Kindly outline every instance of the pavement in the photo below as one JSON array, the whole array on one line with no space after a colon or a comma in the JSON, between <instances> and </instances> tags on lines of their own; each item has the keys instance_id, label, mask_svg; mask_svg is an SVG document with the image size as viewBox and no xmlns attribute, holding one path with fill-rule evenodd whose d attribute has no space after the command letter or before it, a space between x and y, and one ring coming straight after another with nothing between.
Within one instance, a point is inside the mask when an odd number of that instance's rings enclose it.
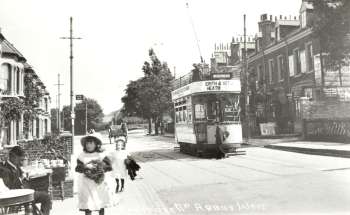
<instances>
[{"instance_id":1,"label":"pavement","mask_svg":"<svg viewBox=\"0 0 350 215\"><path fill-rule=\"evenodd\" d=\"M256 137L250 138L245 140L246 144L243 145L243 147L262 147L279 150L308 154L327 156L350 158L350 143L331 142L315 141L309 141L303 140L301 136L291 135L283 135L279 136L261 137ZM163 137L174 138L173 134L166 133Z\"/></svg>"},{"instance_id":2,"label":"pavement","mask_svg":"<svg viewBox=\"0 0 350 215\"><path fill-rule=\"evenodd\" d=\"M272 138L255 138L249 139L248 144L249 146L253 146L262 147L273 149L288 151L299 153L318 155L339 157L350 158L350 143L331 142L315 141L310 141L304 140L300 137L292 137L286 136L288 137Z\"/></svg>"}]
</instances>

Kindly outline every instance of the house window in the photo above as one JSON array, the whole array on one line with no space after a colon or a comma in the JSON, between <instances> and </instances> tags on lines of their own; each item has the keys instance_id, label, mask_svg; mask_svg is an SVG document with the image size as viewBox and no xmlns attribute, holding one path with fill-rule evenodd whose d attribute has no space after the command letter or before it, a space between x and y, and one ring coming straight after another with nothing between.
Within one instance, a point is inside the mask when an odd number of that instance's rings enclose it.
<instances>
[{"instance_id":1,"label":"house window","mask_svg":"<svg viewBox=\"0 0 350 215\"><path fill-rule=\"evenodd\" d=\"M259 82L263 82L263 77L264 73L263 75L263 69L261 63L259 66L258 64L257 71L257 79Z\"/></svg>"},{"instance_id":2,"label":"house window","mask_svg":"<svg viewBox=\"0 0 350 215\"><path fill-rule=\"evenodd\" d=\"M48 99L46 98L44 98L45 106L45 110L47 113L48 109Z\"/></svg>"},{"instance_id":3,"label":"house window","mask_svg":"<svg viewBox=\"0 0 350 215\"><path fill-rule=\"evenodd\" d=\"M271 85L273 81L274 67L274 63L272 58L270 61L269 59L269 82Z\"/></svg>"},{"instance_id":4,"label":"house window","mask_svg":"<svg viewBox=\"0 0 350 215\"><path fill-rule=\"evenodd\" d=\"M45 131L44 131L46 135L48 132L48 121L46 118L44 121L44 127Z\"/></svg>"},{"instance_id":5,"label":"house window","mask_svg":"<svg viewBox=\"0 0 350 215\"><path fill-rule=\"evenodd\" d=\"M7 145L11 144L10 143L11 134L10 123L8 122L4 122L4 124L2 128L0 130L0 141L1 147Z\"/></svg>"},{"instance_id":6,"label":"house window","mask_svg":"<svg viewBox=\"0 0 350 215\"><path fill-rule=\"evenodd\" d=\"M20 94L20 79L21 81L20 74L21 74L19 69L20 68L16 67L16 93L19 94Z\"/></svg>"},{"instance_id":7,"label":"house window","mask_svg":"<svg viewBox=\"0 0 350 215\"><path fill-rule=\"evenodd\" d=\"M301 106L300 101L301 100L297 99L295 101L295 118L297 119L301 119Z\"/></svg>"},{"instance_id":8,"label":"house window","mask_svg":"<svg viewBox=\"0 0 350 215\"><path fill-rule=\"evenodd\" d=\"M281 54L279 57L278 55L278 80L280 81L284 80L285 69L285 65L284 58Z\"/></svg>"},{"instance_id":9,"label":"house window","mask_svg":"<svg viewBox=\"0 0 350 215\"><path fill-rule=\"evenodd\" d=\"M301 66L300 53L299 49L295 49L293 52L294 70L294 74L296 74L296 75L301 73Z\"/></svg>"},{"instance_id":10,"label":"house window","mask_svg":"<svg viewBox=\"0 0 350 215\"><path fill-rule=\"evenodd\" d=\"M31 136L34 137L35 137L35 121L33 120L31 124Z\"/></svg>"},{"instance_id":11,"label":"house window","mask_svg":"<svg viewBox=\"0 0 350 215\"><path fill-rule=\"evenodd\" d=\"M40 122L39 118L36 118L36 137L39 138L40 136Z\"/></svg>"},{"instance_id":12,"label":"house window","mask_svg":"<svg viewBox=\"0 0 350 215\"><path fill-rule=\"evenodd\" d=\"M19 140L20 138L20 122L18 121L15 122L16 128L16 140Z\"/></svg>"},{"instance_id":13,"label":"house window","mask_svg":"<svg viewBox=\"0 0 350 215\"><path fill-rule=\"evenodd\" d=\"M0 78L0 90L3 91L10 91L11 89L11 66L8 64L3 64L1 65Z\"/></svg>"},{"instance_id":14,"label":"house window","mask_svg":"<svg viewBox=\"0 0 350 215\"><path fill-rule=\"evenodd\" d=\"M306 60L307 68L307 72L310 72L314 70L313 52L312 49L312 43L308 43L307 45L306 43Z\"/></svg>"}]
</instances>

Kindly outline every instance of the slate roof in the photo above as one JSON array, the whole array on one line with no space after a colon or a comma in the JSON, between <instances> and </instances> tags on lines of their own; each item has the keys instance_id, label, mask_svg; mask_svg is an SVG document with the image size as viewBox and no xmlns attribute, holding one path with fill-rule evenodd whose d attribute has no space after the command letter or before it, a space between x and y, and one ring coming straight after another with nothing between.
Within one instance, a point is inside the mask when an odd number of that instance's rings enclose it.
<instances>
[{"instance_id":1,"label":"slate roof","mask_svg":"<svg viewBox=\"0 0 350 215\"><path fill-rule=\"evenodd\" d=\"M15 48L13 44L11 44L2 34L1 36L1 41L0 41L2 52L3 53L11 54L16 56L21 59L25 60L25 57Z\"/></svg>"}]
</instances>

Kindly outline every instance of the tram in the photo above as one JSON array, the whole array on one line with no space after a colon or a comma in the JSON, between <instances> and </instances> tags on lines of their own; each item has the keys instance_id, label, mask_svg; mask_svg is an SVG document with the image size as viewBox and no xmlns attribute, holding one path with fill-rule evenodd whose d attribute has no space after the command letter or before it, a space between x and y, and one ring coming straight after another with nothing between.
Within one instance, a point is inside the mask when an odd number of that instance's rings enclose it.
<instances>
[{"instance_id":1,"label":"tram","mask_svg":"<svg viewBox=\"0 0 350 215\"><path fill-rule=\"evenodd\" d=\"M234 153L239 148L243 142L242 135L242 127L240 117L240 101L241 85L239 79L220 79L216 80L208 80L192 82L172 91L172 100L174 104L175 112L175 138L180 148L181 152L197 156L204 156L215 153L217 150L219 140L223 144L228 151Z\"/></svg>"}]
</instances>

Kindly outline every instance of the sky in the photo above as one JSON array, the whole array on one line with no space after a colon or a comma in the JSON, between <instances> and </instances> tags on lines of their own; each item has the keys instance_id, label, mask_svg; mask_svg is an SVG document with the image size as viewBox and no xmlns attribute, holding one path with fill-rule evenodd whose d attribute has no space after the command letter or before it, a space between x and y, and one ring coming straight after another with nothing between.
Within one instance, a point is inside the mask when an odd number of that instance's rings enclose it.
<instances>
[{"instance_id":1,"label":"sky","mask_svg":"<svg viewBox=\"0 0 350 215\"><path fill-rule=\"evenodd\" d=\"M258 22L261 14L267 13L276 16L298 16L301 0L248 0L242 1L232 0L87 0L0 0L0 26L2 34L22 53L44 83L50 93L53 108L57 107L57 77L60 73L61 81L61 106L70 104L69 40L64 40L59 37L69 37L69 17L73 17L73 36L83 38L73 42L73 53L74 57L73 68L73 86L74 94L82 94L97 101L101 106L105 115L122 107L121 97L125 94L126 86L131 80L135 80L143 75L141 68L145 61L149 61L148 50L152 47L161 61L167 62L172 72L176 71L177 78L191 71L193 63L199 63L201 54L206 62L210 64L210 57L214 50L214 43L229 43L233 37L243 35L243 14L247 15L247 35L255 35L258 31ZM191 23L192 19L199 43L200 53L198 49L195 35Z\"/></svg>"}]
</instances>

